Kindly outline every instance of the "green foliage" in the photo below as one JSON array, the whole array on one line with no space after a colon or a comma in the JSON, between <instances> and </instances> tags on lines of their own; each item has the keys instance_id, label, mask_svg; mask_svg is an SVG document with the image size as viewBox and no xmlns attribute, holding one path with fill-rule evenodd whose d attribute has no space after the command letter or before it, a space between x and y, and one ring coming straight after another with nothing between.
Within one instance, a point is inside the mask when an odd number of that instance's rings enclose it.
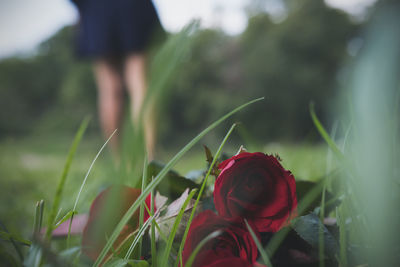
<instances>
[{"instance_id":1,"label":"green foliage","mask_svg":"<svg viewBox=\"0 0 400 267\"><path fill-rule=\"evenodd\" d=\"M329 231L322 223L317 215L313 213L307 215L296 218L292 225L293 228L299 236L300 236L306 241L314 248L318 248L320 244L319 239L319 234L320 228L322 228L323 234L323 241L325 249L324 251L327 256L334 258L337 252L337 242L333 235Z\"/></svg>"},{"instance_id":2,"label":"green foliage","mask_svg":"<svg viewBox=\"0 0 400 267\"><path fill-rule=\"evenodd\" d=\"M197 191L197 189L193 189L182 204L181 208L176 218L167 242L166 248L163 255L162 260L161 262L164 263L164 267L168 265L168 257L169 257L173 242L175 238L176 233L178 229L179 224L181 223L182 217L186 209L186 208L192 199L194 195Z\"/></svg>"},{"instance_id":3,"label":"green foliage","mask_svg":"<svg viewBox=\"0 0 400 267\"><path fill-rule=\"evenodd\" d=\"M248 102L236 108L219 119L213 123L197 135L172 158L159 173L146 187L141 194L128 210L115 228L115 229L109 238L106 244L100 253L93 266L99 266L103 260L117 238L123 228L140 205L144 201L146 197L162 180L165 176L172 168L181 157L191 148L205 135L224 121L231 116L244 108L249 105L261 100L263 100L259 98Z\"/></svg>"},{"instance_id":4,"label":"green foliage","mask_svg":"<svg viewBox=\"0 0 400 267\"><path fill-rule=\"evenodd\" d=\"M29 133L34 129L59 131L66 130L73 134L76 121L81 120L83 116L95 114L96 96L94 83L89 65L85 63L79 63L75 60L72 44L73 31L72 27L66 27L41 45L35 55L29 58L11 58L0 61L0 136L19 133Z\"/></svg>"},{"instance_id":5,"label":"green foliage","mask_svg":"<svg viewBox=\"0 0 400 267\"><path fill-rule=\"evenodd\" d=\"M342 12L327 8L322 1L302 1L297 8L289 9L288 18L278 24L271 23L267 14L260 14L250 19L248 27L241 37L241 52L243 56L243 82L247 95L258 94L262 92L266 99L265 105L258 107L245 115L254 118L248 129L259 137L286 138L301 138L307 135L312 127L307 110L310 101L314 101L320 105L324 121L326 121L330 112L331 99L335 96L336 77L339 67L346 58L346 44L354 36L356 28ZM264 114L258 117L257 114Z\"/></svg>"},{"instance_id":6,"label":"green foliage","mask_svg":"<svg viewBox=\"0 0 400 267\"><path fill-rule=\"evenodd\" d=\"M133 260L117 258L112 260L103 266L108 267L148 267L149 265L147 261L141 260Z\"/></svg>"},{"instance_id":7,"label":"green foliage","mask_svg":"<svg viewBox=\"0 0 400 267\"><path fill-rule=\"evenodd\" d=\"M349 255L349 251L341 251L341 261L350 264L367 264L373 266L398 266L400 247L396 233L400 224L400 216L395 210L398 205L400 196L399 175L399 143L400 145L398 104L400 92L399 83L400 64L397 59L400 53L400 35L398 30L400 9L399 2L384 1L373 18L366 34L366 43L359 57L354 63L352 75L343 91L343 97L351 100L349 105L342 105L342 116L345 123L344 128L351 128L348 141L346 145L345 156L349 163L346 171L341 175L342 191L345 197L342 205L338 211L341 224L341 244L356 244L358 250L353 252L353 257Z\"/></svg>"},{"instance_id":8,"label":"green foliage","mask_svg":"<svg viewBox=\"0 0 400 267\"><path fill-rule=\"evenodd\" d=\"M157 187L157 191L159 191L162 195L170 197L174 199L178 198L183 191L187 188L193 189L198 187L198 184L184 177L179 175L176 171L169 171L164 179L160 183ZM148 166L148 178L156 177L159 172L166 166L158 161L151 161Z\"/></svg>"},{"instance_id":9,"label":"green foliage","mask_svg":"<svg viewBox=\"0 0 400 267\"><path fill-rule=\"evenodd\" d=\"M238 115L223 125L227 127L236 121L241 121L252 139L257 141L275 138L293 140L308 137L313 128L308 116L307 108L310 99L318 103L318 112L323 122L327 121L331 105L330 101L335 94L336 78L341 63L347 58L346 50L347 42L357 34L357 28L346 15L337 10L327 8L322 1L301 0L302 4L295 8L288 5L288 17L280 23L273 23L267 14L259 13L249 19L248 28L239 36L228 36L217 30L201 30L190 33L190 42L182 42L180 35L171 34L167 45L163 49L168 52L161 57L150 52L150 90L158 93L158 111L161 115L158 122L158 138L163 146L182 145L192 136L206 126L208 122L240 104L242 100L265 96L266 102L248 113ZM96 119L96 91L90 62L77 60L74 54L73 39L74 27L66 27L41 45L37 54L29 58L12 58L0 61L0 136L34 131L39 134L45 131L73 131L76 122L86 115L91 115ZM97 128L99 123L95 119L90 128ZM214 135L223 134L217 131Z\"/></svg>"},{"instance_id":10,"label":"green foliage","mask_svg":"<svg viewBox=\"0 0 400 267\"><path fill-rule=\"evenodd\" d=\"M54 228L54 223L56 218L57 212L59 208L67 176L74 157L75 153L85 131L90 120L85 119L78 130L72 144L68 154L64 168L54 197L50 214L48 218L47 228L45 236L49 240L51 239L51 235Z\"/></svg>"},{"instance_id":11,"label":"green foliage","mask_svg":"<svg viewBox=\"0 0 400 267\"><path fill-rule=\"evenodd\" d=\"M161 107L177 117L166 117L160 125L166 140L180 139L191 131L181 132L188 127L194 131L210 118L214 118L238 101L253 95L267 95L267 101L259 103L242 115L236 116L257 139L261 138L264 142L276 137L294 139L305 137L313 122L330 149L339 159L334 169L327 166L325 175L311 171L324 160L320 148L302 149L296 160L290 161L293 148L287 150L289 161L283 163L285 167L302 165L307 174L292 168L296 178L318 181L314 182L297 180L298 214L303 216L296 218L290 225L271 235L267 244L260 244L252 233L264 262L271 266L280 247L285 248L287 238L294 234L320 254L320 266L324 266L326 258L343 266L394 266L398 263L400 247L395 236L400 220L400 216L395 212L399 202L399 105L398 61L400 38L398 31L400 6L387 9L377 17L361 59L356 62L350 86L353 96L349 110L345 114L345 142L331 137L323 127L323 121L329 111L329 99L334 95L335 73L340 63L345 57L345 44L357 28L340 12L326 8L321 1L303 0L301 5L288 0L288 18L279 24L272 23L267 15L259 14L251 19L247 30L240 36L232 37L210 30L194 33L190 52L179 54L188 60L178 71L175 79L163 79L172 89L166 90L167 100L161 103ZM71 47L62 40L72 33L67 28L43 45L34 59L6 59L0 65L10 75L0 80L0 86L15 87L15 91L0 90L0 109L9 108L21 122L26 120L26 124L14 125L5 112L0 117L0 134L23 132L39 121L42 128L49 127L50 111L55 113L71 109L71 118L91 109L89 103L94 103L93 96L74 88L86 83L93 87L88 64L77 65L71 59ZM165 165L154 162L148 166L145 160L142 181L143 193L131 207L114 230L95 265L100 265L129 218L143 203L146 196L155 189L164 190L173 200L186 188L194 188L178 212L168 237L161 230L155 220L160 213L151 208L151 218L131 234L124 244L123 250L126 254L115 254L104 266L150 266L148 261L131 259L136 247L146 243L146 229L151 225L151 255L153 264L163 257L161 263L167 266L171 253L179 261L185 240L185 234L180 243L173 243L187 205L200 185L171 170L179 159L187 160L182 156L208 132L232 115L242 106L217 121L193 139ZM65 263L80 267L80 247L66 249L55 241L50 246L34 236L30 242L12 231L1 230L0 261L11 266L40 266L44 263L61 266ZM5 194L0 196L11 208L15 204L7 191L20 195L48 184L48 188L53 189L43 173L37 174L38 181L30 181L29 171L18 165L19 156L13 147L3 152L1 166L7 178L22 177L17 185L0 181ZM62 206L60 201L69 165L76 148L72 148L50 214L48 228L50 233L56 221L56 214ZM187 231L214 165L219 157L222 147L232 132L232 126L214 157L207 151L209 167L188 222ZM12 76L20 70L33 80L32 68L45 71L38 81L43 88L23 79L15 83ZM44 207L42 200L37 206L33 232L38 234L42 224ZM160 232L159 242L166 247L165 253L156 253L155 227ZM201 247L218 233L213 233L199 244L189 259L189 267ZM60 222L73 216L81 190L80 190L73 210L58 212L65 217ZM317 113L312 107L308 118L308 103L312 98L320 108ZM324 221L325 216L336 217L337 224L327 226ZM33 106L44 101L43 95L49 96L50 106ZM267 153L279 152L282 147L265 147ZM20 106L16 105L21 95L29 96ZM60 91L50 90L51 86L60 82ZM81 178L71 182L76 187L82 182ZM103 167L102 176L108 176L107 167ZM12 186L18 189L20 193L14 193ZM307 157L313 153L317 160ZM321 121L317 118L316 113L321 114ZM45 165L58 165L51 161ZM10 245L8 251L3 242ZM155 177L147 182L146 177ZM43 142L38 145L43 150Z\"/></svg>"},{"instance_id":12,"label":"green foliage","mask_svg":"<svg viewBox=\"0 0 400 267\"><path fill-rule=\"evenodd\" d=\"M279 23L273 23L267 14L262 13L250 18L246 30L240 35L231 37L214 30L201 31L194 38L192 52L169 90L171 95L166 101L163 114L165 118L160 126L160 135L164 142L186 138L185 134L196 131L215 115L219 116L228 109L240 103L241 99L249 99L255 96L266 96L266 102L246 113L236 116L234 120L242 122L244 127L255 140L276 139L296 140L307 137L313 130L313 126L309 119L308 106L311 99L318 104L318 111L324 123L331 113L332 99L336 94L337 82L337 73L342 63L348 58L346 50L347 44L357 33L358 26L353 24L345 14L337 10L327 8L322 1L302 1L298 8L288 9L288 18ZM168 130L174 128L174 133ZM196 110L202 110L201 114Z\"/></svg>"}]
</instances>

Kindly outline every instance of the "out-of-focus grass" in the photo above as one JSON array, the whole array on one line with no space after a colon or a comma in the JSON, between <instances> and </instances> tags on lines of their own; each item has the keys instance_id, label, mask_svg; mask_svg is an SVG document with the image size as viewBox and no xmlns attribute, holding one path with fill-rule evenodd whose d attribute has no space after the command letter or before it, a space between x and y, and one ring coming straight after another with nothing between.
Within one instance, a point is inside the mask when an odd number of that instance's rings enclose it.
<instances>
[{"instance_id":1,"label":"out-of-focus grass","mask_svg":"<svg viewBox=\"0 0 400 267\"><path fill-rule=\"evenodd\" d=\"M330 168L335 168L335 162L327 159L329 151L326 144L282 143L269 143L254 150L250 150L247 152L261 152L274 155L278 154L282 160L282 164L284 167L292 172L296 179L301 180L317 181L320 178L326 175L326 167L329 160ZM205 169L207 165L204 150L200 145L193 148L182 160L177 163L176 168L177 171L184 175L193 170ZM233 148L231 143L227 145L223 152L230 156L238 152L239 146ZM163 158L168 159L168 152L162 153ZM216 148L214 147L210 147L211 151L215 152Z\"/></svg>"},{"instance_id":2,"label":"out-of-focus grass","mask_svg":"<svg viewBox=\"0 0 400 267\"><path fill-rule=\"evenodd\" d=\"M28 233L30 232L33 221L34 207L37 200L44 199L46 212L49 207L48 202L53 198L69 147L72 141L72 136L50 136L42 137L38 136L21 139L8 139L0 142L0 219L9 228ZM98 149L104 141L99 137L86 137L80 145L73 161L64 193L65 198L61 205L62 209L61 214L67 212L67 208L71 208L77 192L87 170ZM87 211L92 200L114 171L110 156L107 152L100 156L99 160L94 167L89 179L88 184L82 195L82 200L77 211Z\"/></svg>"},{"instance_id":3,"label":"out-of-focus grass","mask_svg":"<svg viewBox=\"0 0 400 267\"><path fill-rule=\"evenodd\" d=\"M281 162L284 167L292 172L294 176L297 180L301 180L316 181L322 177L326 175L327 158L329 153L326 145L324 144L313 145L309 144L287 144L273 143L268 145L264 148L263 152L270 154L278 154L282 160ZM333 162L328 162L331 164ZM332 168L333 166L329 166Z\"/></svg>"},{"instance_id":4,"label":"out-of-focus grass","mask_svg":"<svg viewBox=\"0 0 400 267\"><path fill-rule=\"evenodd\" d=\"M33 223L34 205L39 199L44 199L46 203L45 208L48 213L48 202L53 197L65 160L69 145L72 141L72 136L36 136L22 139L7 139L0 142L0 220L12 230L21 231L25 234L30 233ZM269 154L278 154L282 159L283 166L292 171L296 179L309 180L316 180L325 174L327 149L325 145L295 144L285 144L275 143L266 145L258 150ZM61 214L72 208L73 202L84 177L94 157L104 141L100 136L88 135L83 139L74 158L65 188ZM108 185L114 182L112 178L117 173L109 151L106 149L100 156L94 166L81 197L78 207L78 212L87 212L91 202L99 191ZM206 169L206 163L204 149L199 145L188 152L186 156L179 161L174 169L184 176L191 170ZM171 158L175 151L160 151L160 160L165 161ZM224 152L233 154L238 149L227 147Z\"/></svg>"},{"instance_id":5,"label":"out-of-focus grass","mask_svg":"<svg viewBox=\"0 0 400 267\"><path fill-rule=\"evenodd\" d=\"M38 200L45 199L45 217L48 216L50 205L58 184L60 175L64 166L69 145L72 141L72 136L50 136L45 137L39 136L33 136L23 139L8 139L0 142L0 200L2 204L0 208L0 220L9 230L22 236L31 236L35 211L34 207ZM282 164L294 174L297 179L314 180L325 173L325 160L327 153L326 146L301 144L281 144L276 143L263 146L249 152L261 151L270 154L278 154L283 160ZM77 150L65 186L59 212L58 219L71 210L83 179L94 157L104 142L100 136L88 134L83 140ZM76 210L79 214L88 212L90 205L97 194L108 185L122 182L124 179L118 179L121 172L114 166L110 151L105 150L98 159L91 172L81 196L81 200ZM203 146L197 145L177 163L174 169L184 175L191 170L205 169L207 165ZM160 160L166 162L177 152L172 150L160 151ZM222 150L228 157L236 153L238 149L237 144L231 144ZM215 151L214 146L210 145L211 150Z\"/></svg>"}]
</instances>

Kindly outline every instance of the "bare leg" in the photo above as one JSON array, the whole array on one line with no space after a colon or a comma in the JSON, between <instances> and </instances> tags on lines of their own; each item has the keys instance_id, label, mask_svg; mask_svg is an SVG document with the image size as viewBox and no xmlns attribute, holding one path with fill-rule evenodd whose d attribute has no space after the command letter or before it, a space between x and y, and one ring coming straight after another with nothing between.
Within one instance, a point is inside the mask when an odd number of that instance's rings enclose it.
<instances>
[{"instance_id":1,"label":"bare leg","mask_svg":"<svg viewBox=\"0 0 400 267\"><path fill-rule=\"evenodd\" d=\"M100 122L104 136L107 138L117 129L121 126L121 122L123 105L123 95L121 78L116 69L112 64L105 60L97 60L94 64L94 71L98 89L98 103ZM119 158L118 151L119 153L119 141L117 133L110 141L111 150L116 157Z\"/></svg>"},{"instance_id":2,"label":"bare leg","mask_svg":"<svg viewBox=\"0 0 400 267\"><path fill-rule=\"evenodd\" d=\"M134 126L138 126L138 123L140 123L140 117L147 89L146 74L146 58L144 54L132 54L127 57L125 64L125 76L127 88L130 96L130 104L131 114ZM146 149L148 154L149 160L152 160L154 155L155 141L155 126L153 112L152 108L147 107L142 119L144 128L144 133Z\"/></svg>"}]
</instances>

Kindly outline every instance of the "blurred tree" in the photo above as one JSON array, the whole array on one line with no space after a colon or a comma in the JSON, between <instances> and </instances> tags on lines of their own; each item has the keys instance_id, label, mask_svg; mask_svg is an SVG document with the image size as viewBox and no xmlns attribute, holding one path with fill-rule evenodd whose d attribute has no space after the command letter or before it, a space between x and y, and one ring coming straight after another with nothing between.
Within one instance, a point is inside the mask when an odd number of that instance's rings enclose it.
<instances>
[{"instance_id":1,"label":"blurred tree","mask_svg":"<svg viewBox=\"0 0 400 267\"><path fill-rule=\"evenodd\" d=\"M30 58L9 58L0 62L0 136L10 134L26 133L38 128L45 130L73 130L85 115L93 113L96 99L92 75L87 63L79 63L74 60L72 43L73 27L66 27L40 45L36 55Z\"/></svg>"},{"instance_id":2,"label":"blurred tree","mask_svg":"<svg viewBox=\"0 0 400 267\"><path fill-rule=\"evenodd\" d=\"M248 111L243 116L254 118L248 125L249 130L256 134L258 138L302 138L313 128L308 111L309 102L314 101L322 113L322 118L327 119L329 114L329 105L337 87L336 75L341 65L347 57L346 49L348 41L356 35L357 26L352 23L347 15L340 11L326 7L322 0L303 0L301 1L287 1L288 17L280 23L276 24L272 23L268 14L262 13L250 18L248 27L241 37L245 90L247 95L266 96L266 101L262 105L258 105Z\"/></svg>"},{"instance_id":3,"label":"blurred tree","mask_svg":"<svg viewBox=\"0 0 400 267\"><path fill-rule=\"evenodd\" d=\"M191 56L183 66L170 89L170 97L166 104L161 135L165 140L179 140L185 137L192 136L208 123L226 111L250 99L265 96L266 100L240 113L234 120L243 122L249 133L262 142L271 141L275 139L297 140L305 137L314 129L308 111L309 102L314 101L319 115L325 123L329 117L331 101L336 92L338 71L348 56L346 49L349 41L357 34L358 26L352 23L348 15L336 9L328 8L322 0L280 1L286 5L287 18L276 24L263 6L265 1L256 1L256 7L261 9L256 13L254 6L248 10L254 16L249 19L248 26L244 33L235 37L226 36L217 31L208 30L200 32L196 37ZM226 129L221 126L221 132Z\"/></svg>"},{"instance_id":4,"label":"blurred tree","mask_svg":"<svg viewBox=\"0 0 400 267\"><path fill-rule=\"evenodd\" d=\"M328 8L322 0L268 0L267 4L272 1L278 1L284 9L283 16L279 21L267 12L267 8L251 9L248 27L240 36L229 36L218 30L201 30L194 34L190 55L181 65L176 75L167 86L160 109L163 118L159 120L159 139L163 145L183 144L211 122L227 111L249 99L265 96L266 100L251 107L242 112L231 121L241 121L249 133L262 142L272 141L276 139L296 140L306 137L313 127L308 112L309 101L315 101L319 116L326 121L329 117L330 103L337 86L337 72L348 56L346 51L348 43L357 33L358 25L353 24L348 16L339 10ZM83 117L90 114L96 119L96 91L90 66L86 63L75 61L72 43L73 27L66 27L41 45L36 56L29 58L12 58L0 61L0 135L28 132L32 128L43 130L59 131L74 130ZM219 135L226 131L226 127L219 127ZM263 1L257 1L257 7L262 6Z\"/></svg>"}]
</instances>

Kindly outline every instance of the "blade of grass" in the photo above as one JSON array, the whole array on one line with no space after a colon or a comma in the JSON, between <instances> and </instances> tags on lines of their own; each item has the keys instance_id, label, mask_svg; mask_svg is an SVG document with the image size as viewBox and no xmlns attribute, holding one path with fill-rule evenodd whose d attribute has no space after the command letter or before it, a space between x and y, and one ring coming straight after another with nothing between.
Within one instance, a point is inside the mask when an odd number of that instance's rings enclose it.
<instances>
[{"instance_id":1,"label":"blade of grass","mask_svg":"<svg viewBox=\"0 0 400 267\"><path fill-rule=\"evenodd\" d=\"M28 254L24 261L23 266L26 266L39 267L41 263L42 259L43 252L41 247L37 244L36 245L35 240L29 250Z\"/></svg>"},{"instance_id":2,"label":"blade of grass","mask_svg":"<svg viewBox=\"0 0 400 267\"><path fill-rule=\"evenodd\" d=\"M150 193L161 181L167 173L178 161L187 151L191 148L205 135L220 124L222 122L237 112L241 110L251 104L263 99L265 98L260 98L253 100L246 103L233 110L219 119L213 123L194 138L171 159L158 174L150 184L146 188L138 198L132 205L125 214L121 220L116 227L114 231L111 235L109 240L106 244L93 265L98 267L110 249L125 225L129 220L130 218L140 205L141 202L145 200L146 195Z\"/></svg>"},{"instance_id":3,"label":"blade of grass","mask_svg":"<svg viewBox=\"0 0 400 267\"><path fill-rule=\"evenodd\" d=\"M152 217L148 218L148 219L142 226L137 233L134 239L125 256L124 259L129 259L134 250L136 246L142 238L143 234L150 224L150 223L154 218L154 214Z\"/></svg>"},{"instance_id":4,"label":"blade of grass","mask_svg":"<svg viewBox=\"0 0 400 267\"><path fill-rule=\"evenodd\" d=\"M197 191L197 189L193 189L188 196L184 202L176 218L170 234L164 254L162 258L162 263L167 264L173 241L174 241L177 230L182 218L186 208L194 195Z\"/></svg>"},{"instance_id":5,"label":"blade of grass","mask_svg":"<svg viewBox=\"0 0 400 267\"><path fill-rule=\"evenodd\" d=\"M345 218L343 210L345 205L341 205L337 210L338 223L339 231L339 243L340 249L339 253L340 253L339 257L340 265L342 267L346 267L348 266L347 261L347 237L345 225Z\"/></svg>"},{"instance_id":6,"label":"blade of grass","mask_svg":"<svg viewBox=\"0 0 400 267\"><path fill-rule=\"evenodd\" d=\"M155 235L155 229L157 224L155 220L154 219L151 225L151 248L152 262L152 266L155 267L157 266L157 253ZM154 206L155 208L154 202L153 193L152 191L151 201L151 205L150 210L151 208L151 213L149 214L154 214ZM161 237L162 235L162 233L158 227L160 235Z\"/></svg>"},{"instance_id":7,"label":"blade of grass","mask_svg":"<svg viewBox=\"0 0 400 267\"><path fill-rule=\"evenodd\" d=\"M77 205L81 194L86 183L88 177L97 159L108 143L117 131L117 129L113 131L113 132L105 142L99 150L92 162L85 176L78 193L74 204L73 211L76 211Z\"/></svg>"},{"instance_id":8,"label":"blade of grass","mask_svg":"<svg viewBox=\"0 0 400 267\"><path fill-rule=\"evenodd\" d=\"M44 200L41 200L36 203L35 211L34 224L33 231L33 235L39 233L42 226L43 217L44 207Z\"/></svg>"},{"instance_id":9,"label":"blade of grass","mask_svg":"<svg viewBox=\"0 0 400 267\"><path fill-rule=\"evenodd\" d=\"M0 230L0 239L12 242L13 243L16 245L15 242L26 246L30 246L31 245L31 241L23 239L22 237L16 235L9 232ZM20 259L23 260L23 258Z\"/></svg>"},{"instance_id":10,"label":"blade of grass","mask_svg":"<svg viewBox=\"0 0 400 267\"><path fill-rule=\"evenodd\" d=\"M319 226L319 233L318 238L319 236L319 243L318 241L319 247L318 245L319 251L319 261L320 267L325 267L325 259L324 261L325 255L324 251L325 249L324 238L324 234L323 223L325 216L325 199L326 187L326 183L324 183L322 190L321 202L320 209L320 219L322 223Z\"/></svg>"},{"instance_id":11,"label":"blade of grass","mask_svg":"<svg viewBox=\"0 0 400 267\"><path fill-rule=\"evenodd\" d=\"M313 103L310 103L309 110L310 110L310 114L312 118L313 122L317 129L320 134L332 150L335 155L339 160L343 162L345 158L344 157L343 153L340 151L335 142L331 139L329 135L321 123L316 115Z\"/></svg>"},{"instance_id":12,"label":"blade of grass","mask_svg":"<svg viewBox=\"0 0 400 267\"><path fill-rule=\"evenodd\" d=\"M70 211L66 214L65 214L63 218L57 222L54 226L54 228L56 228L61 224L67 220L73 217L74 213L75 214L77 213L72 210ZM69 222L72 223L72 220Z\"/></svg>"},{"instance_id":13,"label":"blade of grass","mask_svg":"<svg viewBox=\"0 0 400 267\"><path fill-rule=\"evenodd\" d=\"M168 239L164 233L162 231L160 227L156 221L157 220L153 220L155 228L157 228L158 233L159 231L160 236L165 243L167 243ZM152 213L150 209L149 209L146 204L145 207L147 211L150 215L151 216L153 216L154 212ZM155 241L155 236L154 239Z\"/></svg>"},{"instance_id":14,"label":"blade of grass","mask_svg":"<svg viewBox=\"0 0 400 267\"><path fill-rule=\"evenodd\" d=\"M56 224L56 222L60 219L58 219L62 211L62 207L60 207L60 209L58 211L54 221L54 224Z\"/></svg>"},{"instance_id":15,"label":"blade of grass","mask_svg":"<svg viewBox=\"0 0 400 267\"><path fill-rule=\"evenodd\" d=\"M273 267L271 262L266 251L263 248L259 240L251 227L246 219L244 219L246 226L248 229L259 251L262 258L264 264L269 267Z\"/></svg>"},{"instance_id":16,"label":"blade of grass","mask_svg":"<svg viewBox=\"0 0 400 267\"><path fill-rule=\"evenodd\" d=\"M25 266L37 266L40 264L42 255L42 251L39 246L35 243L32 243L30 247L29 251L25 260L23 261ZM35 213L34 224L33 235L34 239L32 240L35 240L36 236L40 234L40 230L42 227L44 208L44 200L41 200L36 203Z\"/></svg>"},{"instance_id":17,"label":"blade of grass","mask_svg":"<svg viewBox=\"0 0 400 267\"><path fill-rule=\"evenodd\" d=\"M157 260L158 260L157 256L156 243L155 232L155 228L156 228L162 240L166 243L168 242L168 238L167 237L162 231L159 225L156 221L155 219L154 219L151 224L151 239L155 242L151 243L152 257L152 267L158 266L157 265ZM149 208L145 205L145 207L148 213L149 213L151 217L153 213L154 215L154 210L152 213ZM170 248L173 253L177 254L177 251L174 250L174 248ZM153 260L153 256L154 254L154 258Z\"/></svg>"},{"instance_id":18,"label":"blade of grass","mask_svg":"<svg viewBox=\"0 0 400 267\"><path fill-rule=\"evenodd\" d=\"M146 152L145 154L143 166L143 170L141 188L141 193L145 189L147 176L147 171L148 165ZM140 206L139 213L139 229L143 226L144 222L144 207L145 203L143 202L142 201ZM141 256L142 243L142 239L139 240L138 253L138 258L142 257ZM152 196L151 197L152 199Z\"/></svg>"},{"instance_id":19,"label":"blade of grass","mask_svg":"<svg viewBox=\"0 0 400 267\"><path fill-rule=\"evenodd\" d=\"M210 234L199 243L193 251L192 253L185 264L185 267L191 267L193 263L195 258L203 246L209 241L214 238L218 237L222 232L218 230L216 231L215 231Z\"/></svg>"},{"instance_id":20,"label":"blade of grass","mask_svg":"<svg viewBox=\"0 0 400 267\"><path fill-rule=\"evenodd\" d=\"M137 233L134 240L133 241L124 258L127 259L129 259L137 244L139 244L145 231L149 226L151 222L155 222L155 219L161 211L160 208L155 214L154 211L154 205L153 207L153 211L151 214L146 204L144 204L144 206L151 215L143 225L136 231ZM153 194L151 192L151 198L153 198Z\"/></svg>"},{"instance_id":21,"label":"blade of grass","mask_svg":"<svg viewBox=\"0 0 400 267\"><path fill-rule=\"evenodd\" d=\"M216 153L205 177L200 190L188 221L185 230L179 249L178 254L181 255L185 244L189 229L195 213L196 209L201 197L207 183L209 177L213 169L215 164L221 153L222 149L226 142L228 138L231 134L236 126L236 124L233 124L221 143ZM176 261L175 266L177 266L179 261Z\"/></svg>"},{"instance_id":22,"label":"blade of grass","mask_svg":"<svg viewBox=\"0 0 400 267\"><path fill-rule=\"evenodd\" d=\"M70 218L71 218L69 225L67 240L67 248L69 248L70 240L70 236L72 224L73 219L75 214L77 214L77 205L81 194L86 183L88 177L94 165L94 164L101 153L111 139L117 131L117 129L115 129L108 139L106 141L99 150L95 157L94 158L83 180L77 195L73 208L72 213Z\"/></svg>"},{"instance_id":23,"label":"blade of grass","mask_svg":"<svg viewBox=\"0 0 400 267\"><path fill-rule=\"evenodd\" d=\"M71 164L78 146L87 127L89 122L89 118L85 118L81 124L78 131L75 136L74 140L70 148L64 168L56 192L51 210L48 219L47 228L45 236L47 240L51 239L55 218L61 201L62 193Z\"/></svg>"}]
</instances>

